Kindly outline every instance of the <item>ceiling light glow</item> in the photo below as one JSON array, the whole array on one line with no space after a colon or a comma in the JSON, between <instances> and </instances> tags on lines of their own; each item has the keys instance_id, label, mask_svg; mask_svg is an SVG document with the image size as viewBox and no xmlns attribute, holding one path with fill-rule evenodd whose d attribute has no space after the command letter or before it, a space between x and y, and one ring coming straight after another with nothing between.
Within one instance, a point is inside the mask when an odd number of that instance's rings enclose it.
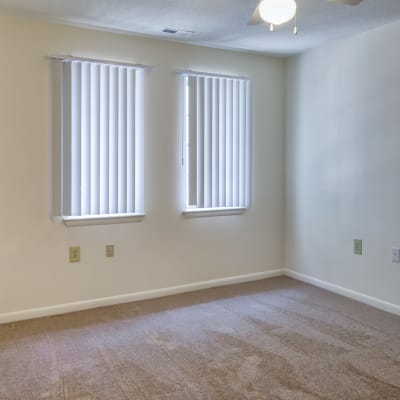
<instances>
[{"instance_id":1,"label":"ceiling light glow","mask_svg":"<svg viewBox=\"0 0 400 400\"><path fill-rule=\"evenodd\" d=\"M295 16L297 7L295 0L262 0L259 6L259 11L261 18L269 24L278 25L282 24L291 20Z\"/></svg>"}]
</instances>

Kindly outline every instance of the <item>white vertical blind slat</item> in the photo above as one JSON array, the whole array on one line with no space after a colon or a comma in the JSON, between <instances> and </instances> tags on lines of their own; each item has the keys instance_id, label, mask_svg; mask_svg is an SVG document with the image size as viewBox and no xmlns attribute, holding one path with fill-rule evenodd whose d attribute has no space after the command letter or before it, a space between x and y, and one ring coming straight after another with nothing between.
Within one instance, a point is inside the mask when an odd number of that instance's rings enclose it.
<instances>
[{"instance_id":1,"label":"white vertical blind slat","mask_svg":"<svg viewBox=\"0 0 400 400\"><path fill-rule=\"evenodd\" d=\"M240 81L239 94L239 183L238 181L239 189L239 203L238 203L240 207L245 207L245 158L246 136L246 81Z\"/></svg>"},{"instance_id":2,"label":"white vertical blind slat","mask_svg":"<svg viewBox=\"0 0 400 400\"><path fill-rule=\"evenodd\" d=\"M100 214L107 214L109 211L109 112L110 108L109 103L109 91L110 85L109 81L110 77L110 67L107 65L101 65L100 70L100 158L100 177L99 181L100 187Z\"/></svg>"},{"instance_id":3,"label":"white vertical blind slat","mask_svg":"<svg viewBox=\"0 0 400 400\"><path fill-rule=\"evenodd\" d=\"M136 119L135 110L135 71L132 69L128 69L127 74L127 111L126 115L127 123L127 140L126 151L127 163L126 174L127 198L127 213L134 213L135 207L135 161L135 117Z\"/></svg>"},{"instance_id":4,"label":"white vertical blind slat","mask_svg":"<svg viewBox=\"0 0 400 400\"><path fill-rule=\"evenodd\" d=\"M204 159L204 208L211 208L212 204L212 78L204 78L204 149L203 153Z\"/></svg>"},{"instance_id":5,"label":"white vertical blind slat","mask_svg":"<svg viewBox=\"0 0 400 400\"><path fill-rule=\"evenodd\" d=\"M226 207L226 99L226 79L220 79L219 98L219 140L219 207Z\"/></svg>"},{"instance_id":6,"label":"white vertical blind slat","mask_svg":"<svg viewBox=\"0 0 400 400\"><path fill-rule=\"evenodd\" d=\"M118 80L119 76L118 71L118 67L112 66L110 68L110 91L109 96L110 100L109 123L109 208L108 213L115 214L118 212Z\"/></svg>"},{"instance_id":7,"label":"white vertical blind slat","mask_svg":"<svg viewBox=\"0 0 400 400\"><path fill-rule=\"evenodd\" d=\"M81 216L81 62L73 62L71 72L71 150L71 186L70 190L71 202L71 216Z\"/></svg>"},{"instance_id":8,"label":"white vertical blind slat","mask_svg":"<svg viewBox=\"0 0 400 400\"><path fill-rule=\"evenodd\" d=\"M100 66L97 64L90 64L91 71L90 94L91 101L90 104L91 109L90 114L91 119L90 124L91 133L90 134L90 211L91 215L100 213Z\"/></svg>"},{"instance_id":9,"label":"white vertical blind slat","mask_svg":"<svg viewBox=\"0 0 400 400\"><path fill-rule=\"evenodd\" d=\"M233 180L233 81L230 79L227 80L226 95L226 156L226 207L233 207L233 190L232 186Z\"/></svg>"},{"instance_id":10,"label":"white vertical blind slat","mask_svg":"<svg viewBox=\"0 0 400 400\"><path fill-rule=\"evenodd\" d=\"M91 104L90 87L91 75L90 64L86 63L81 63L81 69L82 73L81 78L81 215L90 215L90 178L91 150L90 133L91 129L90 125L91 121L90 115L91 111Z\"/></svg>"},{"instance_id":11,"label":"white vertical blind slat","mask_svg":"<svg viewBox=\"0 0 400 400\"><path fill-rule=\"evenodd\" d=\"M72 114L72 67L71 63L62 63L61 68L62 77L61 75L62 82L61 97L60 102L62 103L61 122L61 140L62 144L61 165L60 164L62 181L60 185L62 191L61 196L62 206L61 204L62 215L72 215L72 163Z\"/></svg>"},{"instance_id":12,"label":"white vertical blind slat","mask_svg":"<svg viewBox=\"0 0 400 400\"><path fill-rule=\"evenodd\" d=\"M126 213L127 211L127 154L126 150L127 146L127 71L125 67L118 67L118 74L119 78L118 95L119 98L118 103L118 172L118 213Z\"/></svg>"},{"instance_id":13,"label":"white vertical blind slat","mask_svg":"<svg viewBox=\"0 0 400 400\"><path fill-rule=\"evenodd\" d=\"M196 114L197 120L197 191L196 189L197 197L197 208L204 208L204 137L204 78L198 76L197 81L197 110Z\"/></svg>"},{"instance_id":14,"label":"white vertical blind slat","mask_svg":"<svg viewBox=\"0 0 400 400\"><path fill-rule=\"evenodd\" d=\"M136 70L135 75L136 76L135 93L136 116L135 121L135 213L144 213L144 177L143 173L144 169L144 70Z\"/></svg>"},{"instance_id":15,"label":"white vertical blind slat","mask_svg":"<svg viewBox=\"0 0 400 400\"><path fill-rule=\"evenodd\" d=\"M212 202L211 207L215 208L219 206L219 120L220 122L219 113L219 80L215 78L212 81Z\"/></svg>"},{"instance_id":16,"label":"white vertical blind slat","mask_svg":"<svg viewBox=\"0 0 400 400\"><path fill-rule=\"evenodd\" d=\"M197 105L197 79L191 76L186 78L187 80L187 87L186 96L188 97L185 106L188 113L187 129L188 129L187 137L188 155L187 165L188 171L187 170L188 200L188 206L197 206Z\"/></svg>"},{"instance_id":17,"label":"white vertical blind slat","mask_svg":"<svg viewBox=\"0 0 400 400\"><path fill-rule=\"evenodd\" d=\"M233 83L233 119L232 142L232 182L232 204L235 208L239 206L239 126L240 104L239 98L240 82L236 79Z\"/></svg>"}]
</instances>

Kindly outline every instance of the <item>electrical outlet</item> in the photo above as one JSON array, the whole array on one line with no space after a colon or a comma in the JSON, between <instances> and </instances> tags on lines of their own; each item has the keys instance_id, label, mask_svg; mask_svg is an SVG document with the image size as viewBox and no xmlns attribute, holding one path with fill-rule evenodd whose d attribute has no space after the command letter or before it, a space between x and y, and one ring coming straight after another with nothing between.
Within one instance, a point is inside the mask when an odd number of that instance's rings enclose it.
<instances>
[{"instance_id":1,"label":"electrical outlet","mask_svg":"<svg viewBox=\"0 0 400 400\"><path fill-rule=\"evenodd\" d=\"M400 263L400 248L392 248L392 262L395 263Z\"/></svg>"},{"instance_id":2,"label":"electrical outlet","mask_svg":"<svg viewBox=\"0 0 400 400\"><path fill-rule=\"evenodd\" d=\"M362 255L363 253L363 247L362 240L356 239L354 241L354 254L357 255Z\"/></svg>"},{"instance_id":3,"label":"electrical outlet","mask_svg":"<svg viewBox=\"0 0 400 400\"><path fill-rule=\"evenodd\" d=\"M114 245L106 245L106 256L107 258L111 258L114 257Z\"/></svg>"},{"instance_id":4,"label":"electrical outlet","mask_svg":"<svg viewBox=\"0 0 400 400\"><path fill-rule=\"evenodd\" d=\"M70 247L69 250L69 259L70 263L76 263L80 262L80 247L76 246L77 247Z\"/></svg>"}]
</instances>

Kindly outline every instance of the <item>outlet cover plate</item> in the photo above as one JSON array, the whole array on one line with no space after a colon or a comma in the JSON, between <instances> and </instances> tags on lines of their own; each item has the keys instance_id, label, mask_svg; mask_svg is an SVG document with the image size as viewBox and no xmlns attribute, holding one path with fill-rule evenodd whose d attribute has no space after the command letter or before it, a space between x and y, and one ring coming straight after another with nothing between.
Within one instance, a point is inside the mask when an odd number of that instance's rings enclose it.
<instances>
[{"instance_id":1,"label":"outlet cover plate","mask_svg":"<svg viewBox=\"0 0 400 400\"><path fill-rule=\"evenodd\" d=\"M114 245L106 245L106 256L107 258L111 258L114 257Z\"/></svg>"},{"instance_id":2,"label":"outlet cover plate","mask_svg":"<svg viewBox=\"0 0 400 400\"><path fill-rule=\"evenodd\" d=\"M79 246L69 247L69 259L70 263L76 263L80 262L80 248Z\"/></svg>"},{"instance_id":3,"label":"outlet cover plate","mask_svg":"<svg viewBox=\"0 0 400 400\"><path fill-rule=\"evenodd\" d=\"M400 263L400 248L392 248L392 262L395 263Z\"/></svg>"},{"instance_id":4,"label":"outlet cover plate","mask_svg":"<svg viewBox=\"0 0 400 400\"><path fill-rule=\"evenodd\" d=\"M354 254L357 255L362 255L363 253L363 245L362 240L358 239L354 239Z\"/></svg>"}]
</instances>

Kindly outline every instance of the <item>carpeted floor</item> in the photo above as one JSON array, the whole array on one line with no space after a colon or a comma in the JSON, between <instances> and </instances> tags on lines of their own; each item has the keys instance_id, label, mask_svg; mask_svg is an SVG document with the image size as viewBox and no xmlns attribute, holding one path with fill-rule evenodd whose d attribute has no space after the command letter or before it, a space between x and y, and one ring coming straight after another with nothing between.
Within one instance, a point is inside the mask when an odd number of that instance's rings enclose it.
<instances>
[{"instance_id":1,"label":"carpeted floor","mask_svg":"<svg viewBox=\"0 0 400 400\"><path fill-rule=\"evenodd\" d=\"M0 400L37 400L42 399L67 400L198 400L276 400L280 399L297 400L319 399L346 400L400 400L400 318L287 278L277 278L258 282L208 290L158 299L0 326Z\"/></svg>"}]
</instances>

